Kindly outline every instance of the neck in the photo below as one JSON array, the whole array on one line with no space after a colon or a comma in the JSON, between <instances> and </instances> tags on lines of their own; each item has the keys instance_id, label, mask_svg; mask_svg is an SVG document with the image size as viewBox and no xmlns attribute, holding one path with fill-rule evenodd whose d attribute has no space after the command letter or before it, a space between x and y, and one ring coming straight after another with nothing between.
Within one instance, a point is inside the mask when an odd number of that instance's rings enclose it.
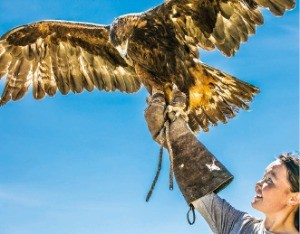
<instances>
[{"instance_id":1,"label":"neck","mask_svg":"<svg viewBox=\"0 0 300 234\"><path fill-rule=\"evenodd\" d=\"M265 219L264 220L264 227L270 232L278 234L290 233L291 234L297 234L299 233L296 229L294 225L295 214L295 210L291 210L287 211L281 211L280 213L272 214L267 214Z\"/></svg>"}]
</instances>

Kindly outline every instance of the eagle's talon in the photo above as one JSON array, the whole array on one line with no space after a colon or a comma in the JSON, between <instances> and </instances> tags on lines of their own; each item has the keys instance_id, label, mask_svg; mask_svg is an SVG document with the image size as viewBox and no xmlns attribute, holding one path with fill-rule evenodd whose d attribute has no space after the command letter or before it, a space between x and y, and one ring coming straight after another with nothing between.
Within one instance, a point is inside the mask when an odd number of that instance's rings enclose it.
<instances>
[{"instance_id":1,"label":"eagle's talon","mask_svg":"<svg viewBox=\"0 0 300 234\"><path fill-rule=\"evenodd\" d=\"M164 117L167 118L168 118L172 121L170 122L174 122L177 118L181 117L186 122L188 122L188 116L187 114L181 106L178 106L168 105L165 110L164 113Z\"/></svg>"}]
</instances>

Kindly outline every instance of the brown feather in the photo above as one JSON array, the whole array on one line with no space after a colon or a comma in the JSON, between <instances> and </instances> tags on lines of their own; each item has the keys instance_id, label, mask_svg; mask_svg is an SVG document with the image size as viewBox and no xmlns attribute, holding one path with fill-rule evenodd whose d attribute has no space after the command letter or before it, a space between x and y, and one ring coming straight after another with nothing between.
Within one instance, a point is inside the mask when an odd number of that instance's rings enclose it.
<instances>
[{"instance_id":1,"label":"brown feather","mask_svg":"<svg viewBox=\"0 0 300 234\"><path fill-rule=\"evenodd\" d=\"M0 79L6 74L7 74L11 61L11 56L7 53L4 52L4 53L0 55Z\"/></svg>"},{"instance_id":2,"label":"brown feather","mask_svg":"<svg viewBox=\"0 0 300 234\"><path fill-rule=\"evenodd\" d=\"M192 112L188 114L188 124L190 128L194 133L198 133L200 131L200 127L199 124L196 119L195 115L196 114Z\"/></svg>"},{"instance_id":3,"label":"brown feather","mask_svg":"<svg viewBox=\"0 0 300 234\"><path fill-rule=\"evenodd\" d=\"M80 65L78 59L79 55L77 52L76 48L69 46L67 46L67 58L69 73L70 74L69 78L70 86L71 90L75 93L81 93L83 90L83 79L82 81L83 76L80 70Z\"/></svg>"},{"instance_id":4,"label":"brown feather","mask_svg":"<svg viewBox=\"0 0 300 234\"><path fill-rule=\"evenodd\" d=\"M33 79L32 87L33 97L36 99L40 99L44 98L46 93L44 89L44 86L40 79L38 79L38 77Z\"/></svg>"},{"instance_id":5,"label":"brown feather","mask_svg":"<svg viewBox=\"0 0 300 234\"><path fill-rule=\"evenodd\" d=\"M95 70L94 69L94 57L90 54L83 50L81 51L81 55L84 67L83 65L83 75L88 78L85 79L90 79L90 82L94 85L100 90L104 89L102 88L104 87L98 86L101 84L98 84L97 75ZM91 85L89 85L89 86L91 90Z\"/></svg>"},{"instance_id":6,"label":"brown feather","mask_svg":"<svg viewBox=\"0 0 300 234\"><path fill-rule=\"evenodd\" d=\"M94 67L93 71L94 77L95 78L94 82L96 86L99 90L103 90L105 89L105 85L102 79L101 68L102 65L101 64L99 60L100 59L94 58L93 59L93 69Z\"/></svg>"},{"instance_id":7,"label":"brown feather","mask_svg":"<svg viewBox=\"0 0 300 234\"><path fill-rule=\"evenodd\" d=\"M1 105L5 103L12 98L17 99L23 96L28 89L28 86L32 84L34 98L39 99L43 98L46 92L50 96L54 96L58 88L62 94L67 94L71 90L76 93L80 93L85 89L92 91L95 84L100 90L113 91L119 89L123 92L134 92L138 91L141 85L133 68L128 65L113 46L109 42L108 28L101 25L94 25L78 23L55 21L44 21L22 26L12 30L1 37L0 42L0 78L6 74L13 74L13 70L18 71L18 64L11 64L13 59L22 61L21 65L23 76L18 73L9 77L2 95ZM18 84L15 88L12 82ZM24 88L20 87L24 84Z\"/></svg>"},{"instance_id":8,"label":"brown feather","mask_svg":"<svg viewBox=\"0 0 300 234\"><path fill-rule=\"evenodd\" d=\"M190 112L196 114L196 118L195 118L203 130L208 131L209 123L216 126L218 121L225 123L227 122L227 118L233 118L238 108L249 109L247 102L252 100L254 94L258 93L258 89L255 87L237 79L221 71L202 63L191 63L192 67L189 68L190 73L195 81L193 85L189 89L189 104Z\"/></svg>"},{"instance_id":9,"label":"brown feather","mask_svg":"<svg viewBox=\"0 0 300 234\"><path fill-rule=\"evenodd\" d=\"M211 126L210 122L202 108L198 108L200 109L197 109L196 115L194 116L196 120L200 126L201 128L204 132L208 132L209 130L210 124Z\"/></svg>"},{"instance_id":10,"label":"brown feather","mask_svg":"<svg viewBox=\"0 0 300 234\"><path fill-rule=\"evenodd\" d=\"M222 16L223 16L227 19L231 19L230 18L234 12L234 8L232 7L230 2L223 2L221 1L219 6L220 8L220 9Z\"/></svg>"},{"instance_id":11,"label":"brown feather","mask_svg":"<svg viewBox=\"0 0 300 234\"><path fill-rule=\"evenodd\" d=\"M94 89L94 85L92 81L93 79L92 77L93 75L91 71L91 69L89 65L83 55L81 50L81 52L79 58L80 67L79 68L82 75L83 83L84 88L90 92Z\"/></svg>"},{"instance_id":12,"label":"brown feather","mask_svg":"<svg viewBox=\"0 0 300 234\"><path fill-rule=\"evenodd\" d=\"M117 89L118 89L123 92L126 90L126 85L124 81L124 77L122 77L126 74L123 68L121 67L116 67L114 71L115 78L116 82L116 85Z\"/></svg>"},{"instance_id":13,"label":"brown feather","mask_svg":"<svg viewBox=\"0 0 300 234\"><path fill-rule=\"evenodd\" d=\"M57 86L53 72L51 68L51 57L47 56L49 57L45 57L45 60L41 61L39 64L37 72L37 75L41 81L44 85L44 89L46 93L50 96L54 96L55 95L57 90Z\"/></svg>"},{"instance_id":14,"label":"brown feather","mask_svg":"<svg viewBox=\"0 0 300 234\"><path fill-rule=\"evenodd\" d=\"M92 91L95 85L99 90L112 91L118 90L129 93L138 91L142 83L151 94L153 90L163 91L168 105L172 99L172 88L176 87L187 96L187 112L191 129L197 131L201 128L207 132L211 125L217 125L219 121L226 123L228 118L233 118L240 108L249 109L248 102L252 101L254 95L259 92L257 88L219 70L199 62L199 52L197 46L207 50L211 50L217 47L225 56L233 56L239 48L241 43L247 41L249 35L254 34L257 26L263 24L263 17L259 7L269 8L274 15L281 15L288 9L294 8L294 0L170 0L140 15L127 15L116 19L110 26L54 21L44 21L22 26L14 29L2 36L0 40L0 77L7 75L6 82L0 104L4 104L11 99L16 100L24 96L32 83L34 99L42 99L46 93L53 96L58 88L62 94L67 94L70 90L77 94L85 90Z\"/></svg>"},{"instance_id":15,"label":"brown feather","mask_svg":"<svg viewBox=\"0 0 300 234\"><path fill-rule=\"evenodd\" d=\"M277 0L235 1L231 0L227 1L219 1L215 0L207 1L200 1L188 0L184 1L178 0L171 0L148 12L148 14L155 12L163 17L169 15L171 20L167 22L175 27L177 33L183 37L187 35L196 40L196 44L206 50L210 50L216 47L224 54L228 56L234 55L235 51L239 49L239 44L242 42L247 41L249 35L254 34L256 30L256 26L263 24L263 17L258 6L269 8L274 15L281 15L288 9L292 9L295 4L295 0ZM222 26L222 22L218 19L222 17L224 26ZM234 38L235 42L233 44L231 39ZM230 31L232 33L225 33ZM234 32L235 29L238 33Z\"/></svg>"},{"instance_id":16,"label":"brown feather","mask_svg":"<svg viewBox=\"0 0 300 234\"><path fill-rule=\"evenodd\" d=\"M30 72L30 64L27 59L21 58L23 59L19 59L14 71L12 74L12 78L10 79L14 80L13 84L12 99L15 101L20 99L24 96L28 89L30 84L30 82L28 79L28 75Z\"/></svg>"}]
</instances>

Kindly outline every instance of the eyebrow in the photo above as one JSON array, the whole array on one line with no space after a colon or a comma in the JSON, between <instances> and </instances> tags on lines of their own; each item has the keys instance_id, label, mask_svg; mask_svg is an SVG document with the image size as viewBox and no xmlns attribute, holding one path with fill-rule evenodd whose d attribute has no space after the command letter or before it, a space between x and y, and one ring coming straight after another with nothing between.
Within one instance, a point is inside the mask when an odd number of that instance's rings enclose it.
<instances>
[{"instance_id":1,"label":"eyebrow","mask_svg":"<svg viewBox=\"0 0 300 234\"><path fill-rule=\"evenodd\" d=\"M276 174L272 171L265 171L265 175L264 175L265 177L268 173L269 174L277 180L277 178Z\"/></svg>"},{"instance_id":2,"label":"eyebrow","mask_svg":"<svg viewBox=\"0 0 300 234\"><path fill-rule=\"evenodd\" d=\"M273 172L273 171L269 173L275 178L276 180L277 178L276 174Z\"/></svg>"}]
</instances>

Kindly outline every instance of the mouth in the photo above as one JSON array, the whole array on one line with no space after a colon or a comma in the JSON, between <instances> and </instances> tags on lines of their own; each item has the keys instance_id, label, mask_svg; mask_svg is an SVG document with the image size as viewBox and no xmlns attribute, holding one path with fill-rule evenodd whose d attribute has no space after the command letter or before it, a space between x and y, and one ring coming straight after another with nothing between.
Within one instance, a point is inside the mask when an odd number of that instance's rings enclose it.
<instances>
[{"instance_id":1,"label":"mouth","mask_svg":"<svg viewBox=\"0 0 300 234\"><path fill-rule=\"evenodd\" d=\"M255 199L262 199L263 198L261 194L256 194L255 197Z\"/></svg>"}]
</instances>

